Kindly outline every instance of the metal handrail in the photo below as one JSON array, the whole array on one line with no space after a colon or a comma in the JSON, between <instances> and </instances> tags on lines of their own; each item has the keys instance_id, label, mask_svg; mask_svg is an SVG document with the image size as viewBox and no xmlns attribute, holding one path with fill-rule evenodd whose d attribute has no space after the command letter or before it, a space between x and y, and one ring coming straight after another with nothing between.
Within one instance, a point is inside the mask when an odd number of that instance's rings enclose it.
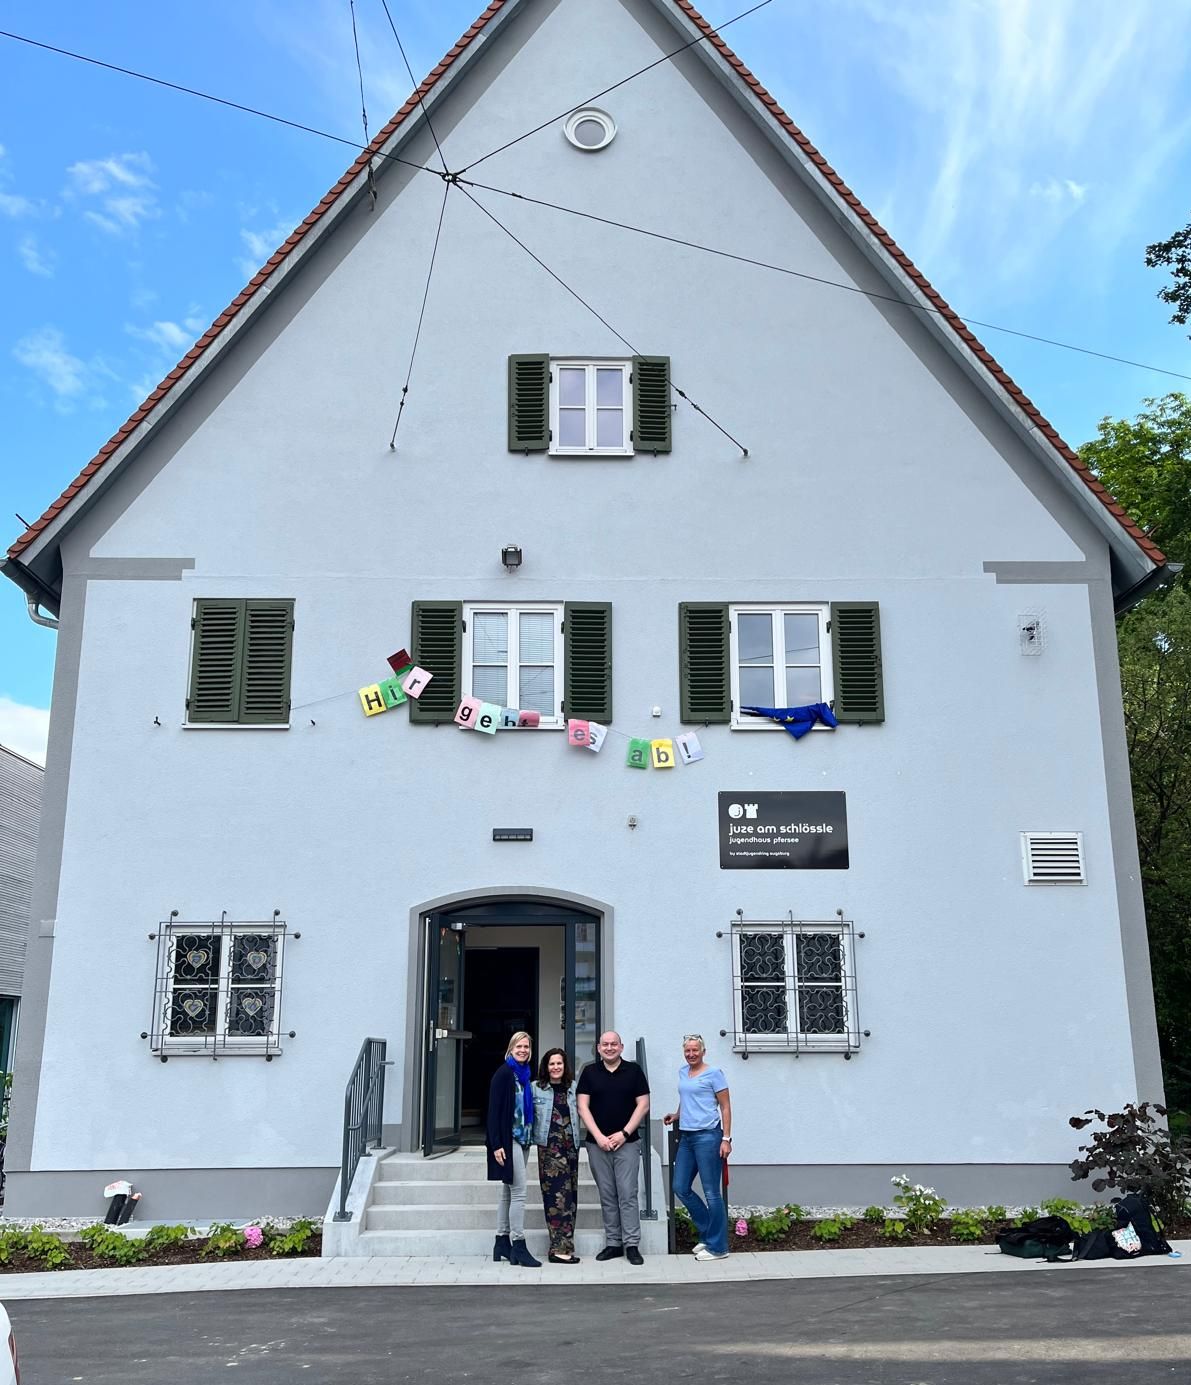
<instances>
[{"instance_id":1,"label":"metal handrail","mask_svg":"<svg viewBox=\"0 0 1191 1385\"><path fill-rule=\"evenodd\" d=\"M648 1111L638 1127L639 1141L643 1166L644 1196L644 1204L640 1212L641 1220L657 1220L658 1213L653 1204L652 1157L652 1122ZM636 1061L646 1079L648 1086L648 1071L645 1039L639 1036L636 1041Z\"/></svg>"},{"instance_id":2,"label":"metal handrail","mask_svg":"<svg viewBox=\"0 0 1191 1385\"><path fill-rule=\"evenodd\" d=\"M343 1136L339 1207L334 1216L334 1221L351 1221L351 1216L347 1209L348 1193L360 1160L369 1144L375 1148L381 1145L383 1122L384 1072L386 1065L387 1040L366 1038L345 1089Z\"/></svg>"}]
</instances>

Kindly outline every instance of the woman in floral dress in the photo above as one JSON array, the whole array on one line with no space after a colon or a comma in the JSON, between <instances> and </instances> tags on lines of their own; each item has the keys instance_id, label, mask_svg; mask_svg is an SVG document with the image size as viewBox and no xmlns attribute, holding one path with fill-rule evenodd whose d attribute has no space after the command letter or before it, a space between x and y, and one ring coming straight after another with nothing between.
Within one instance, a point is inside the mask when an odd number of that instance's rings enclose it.
<instances>
[{"instance_id":1,"label":"woman in floral dress","mask_svg":"<svg viewBox=\"0 0 1191 1385\"><path fill-rule=\"evenodd\" d=\"M533 1088L534 1110L534 1141L538 1148L538 1169L546 1222L549 1232L549 1262L573 1266L581 1261L574 1251L574 1227L577 1201L580 1130L576 1099L576 1086L570 1063L564 1050L555 1047L543 1055Z\"/></svg>"}]
</instances>

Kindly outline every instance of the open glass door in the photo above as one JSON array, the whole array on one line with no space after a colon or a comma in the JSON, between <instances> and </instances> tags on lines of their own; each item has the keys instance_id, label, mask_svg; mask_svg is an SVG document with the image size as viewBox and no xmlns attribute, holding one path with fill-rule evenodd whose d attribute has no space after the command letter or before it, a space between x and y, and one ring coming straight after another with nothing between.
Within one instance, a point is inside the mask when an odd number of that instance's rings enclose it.
<instances>
[{"instance_id":1,"label":"open glass door","mask_svg":"<svg viewBox=\"0 0 1191 1385\"><path fill-rule=\"evenodd\" d=\"M427 932L427 1038L423 1112L423 1152L425 1156L445 1153L459 1147L461 1119L460 1089L462 1045L471 1035L460 1028L463 995L464 933L462 924L432 917Z\"/></svg>"},{"instance_id":2,"label":"open glass door","mask_svg":"<svg viewBox=\"0 0 1191 1385\"><path fill-rule=\"evenodd\" d=\"M596 1047L600 1031L599 996L599 951L598 924L593 918L573 917L566 921L563 1010L565 1046L576 1072L596 1057Z\"/></svg>"}]
</instances>

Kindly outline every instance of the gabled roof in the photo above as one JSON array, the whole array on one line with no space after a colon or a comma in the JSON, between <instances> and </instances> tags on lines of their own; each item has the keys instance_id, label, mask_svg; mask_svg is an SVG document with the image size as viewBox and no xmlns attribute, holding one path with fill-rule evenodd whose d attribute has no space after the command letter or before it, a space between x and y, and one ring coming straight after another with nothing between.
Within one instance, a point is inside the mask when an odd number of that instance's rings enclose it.
<instances>
[{"instance_id":1,"label":"gabled roof","mask_svg":"<svg viewBox=\"0 0 1191 1385\"><path fill-rule=\"evenodd\" d=\"M811 168L825 190L857 230L861 230L887 257L888 266L924 308L935 310L972 368L983 370L1010 411L1018 411L1059 462L1069 469L1149 562L1160 568L1166 563L1162 552L1132 519L959 317L779 104L689 0L653 0L684 15L733 72L747 93L793 142L804 166ZM162 414L162 405L199 371L232 334L227 333L249 306L254 306L314 233L328 222L330 213L349 197L375 158L386 153L395 135L504 10L511 12L526 0L493 0L304 220L281 245L171 371L37 521L8 550L8 558L18 561L59 516L64 515L112 461L135 445Z\"/></svg>"}]
</instances>

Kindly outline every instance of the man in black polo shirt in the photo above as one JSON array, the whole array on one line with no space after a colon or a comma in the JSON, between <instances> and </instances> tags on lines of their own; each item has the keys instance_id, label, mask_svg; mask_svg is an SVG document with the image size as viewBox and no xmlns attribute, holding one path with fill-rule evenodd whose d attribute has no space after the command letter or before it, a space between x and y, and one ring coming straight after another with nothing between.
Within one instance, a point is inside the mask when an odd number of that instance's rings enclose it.
<instances>
[{"instance_id":1,"label":"man in black polo shirt","mask_svg":"<svg viewBox=\"0 0 1191 1385\"><path fill-rule=\"evenodd\" d=\"M587 1131L587 1148L590 1167L599 1192L606 1244L595 1258L604 1262L624 1255L632 1265L641 1265L638 1189L640 1154L638 1128L649 1110L649 1088L644 1074L638 1064L622 1059L623 1043L616 1031L607 1031L599 1037L599 1061L588 1065L580 1075L577 1087L578 1114Z\"/></svg>"}]
</instances>

